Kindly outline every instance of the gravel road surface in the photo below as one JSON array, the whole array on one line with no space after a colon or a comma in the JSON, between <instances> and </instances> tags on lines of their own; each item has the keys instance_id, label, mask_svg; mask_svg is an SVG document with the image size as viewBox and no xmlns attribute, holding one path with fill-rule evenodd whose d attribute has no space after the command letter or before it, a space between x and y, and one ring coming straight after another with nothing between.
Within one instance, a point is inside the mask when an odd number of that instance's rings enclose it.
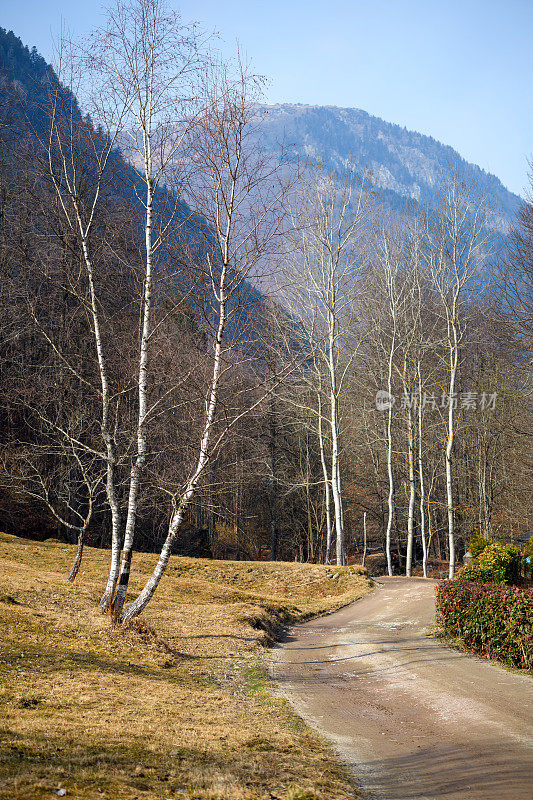
<instances>
[{"instance_id":1,"label":"gravel road surface","mask_svg":"<svg viewBox=\"0 0 533 800\"><path fill-rule=\"evenodd\" d=\"M286 697L298 713L313 727L331 741L368 797L390 800L533 800L533 680L530 675L517 673L445 647L425 634L434 619L434 580L379 577L376 590L358 602L335 613L295 627L273 652L272 673L280 694Z\"/></svg>"}]
</instances>

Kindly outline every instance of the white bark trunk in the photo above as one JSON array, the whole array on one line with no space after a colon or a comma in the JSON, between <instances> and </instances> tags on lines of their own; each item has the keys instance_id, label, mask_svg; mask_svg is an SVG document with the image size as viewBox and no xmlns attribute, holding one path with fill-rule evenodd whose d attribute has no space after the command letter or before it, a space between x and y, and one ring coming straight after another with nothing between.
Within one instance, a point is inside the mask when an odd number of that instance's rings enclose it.
<instances>
[{"instance_id":1,"label":"white bark trunk","mask_svg":"<svg viewBox=\"0 0 533 800\"><path fill-rule=\"evenodd\" d=\"M420 514L421 536L423 555L423 577L427 579L428 548L427 547L425 523L425 490L423 460L423 425L422 402L422 385L420 365L420 360L417 363L418 387L418 462L419 484L419 504Z\"/></svg>"},{"instance_id":2,"label":"white bark trunk","mask_svg":"<svg viewBox=\"0 0 533 800\"><path fill-rule=\"evenodd\" d=\"M145 241L146 265L143 298L143 319L139 358L138 387L137 453L131 469L127 516L126 520L120 577L113 603L113 612L118 616L121 612L125 601L129 579L134 539L141 475L146 459L146 439L145 422L147 407L147 381L149 350L151 304L152 265L152 219L153 199L151 169L151 159L148 154L146 166L146 183L147 187L145 229Z\"/></svg>"},{"instance_id":3,"label":"white bark trunk","mask_svg":"<svg viewBox=\"0 0 533 800\"><path fill-rule=\"evenodd\" d=\"M81 563L83 555L84 545L84 539L85 531L80 531L78 538L77 547L75 559L72 567L68 576L68 582L74 582L79 570Z\"/></svg>"},{"instance_id":4,"label":"white bark trunk","mask_svg":"<svg viewBox=\"0 0 533 800\"><path fill-rule=\"evenodd\" d=\"M332 451L331 468L331 482L334 505L336 540L336 565L345 565L343 508L342 501L342 492L339 457L338 414L337 381L334 344L335 328L335 318L330 312L329 319L328 364L330 375L330 416Z\"/></svg>"},{"instance_id":5,"label":"white bark trunk","mask_svg":"<svg viewBox=\"0 0 533 800\"><path fill-rule=\"evenodd\" d=\"M101 181L118 131L108 140L107 145L97 158L98 162L98 178L88 214L84 218L79 199L80 186L77 182L75 161L67 156L68 150L73 157L72 142L66 141L66 151L64 147L62 125L57 118L62 116L58 108L59 91L54 96L51 124L48 139L48 160L51 178L66 219L72 230L77 227L81 241L83 257L87 273L90 301L90 310L97 355L102 397L102 406L101 429L106 451L106 492L111 512L112 537L110 570L106 588L100 602L100 609L107 610L112 598L118 575L120 552L120 510L116 487L116 448L110 425L110 396L107 366L102 338L94 278L93 264L90 256L89 237L100 197ZM65 188L74 212L75 224L70 215L63 193ZM60 169L63 177L58 177L54 160L54 149L60 156ZM55 149L54 142L60 147Z\"/></svg>"},{"instance_id":6,"label":"white bark trunk","mask_svg":"<svg viewBox=\"0 0 533 800\"><path fill-rule=\"evenodd\" d=\"M388 575L392 576L393 572L392 568L391 547L391 535L393 516L393 512L394 482L392 466L392 415L393 411L392 402L392 380L393 358L395 346L395 332L394 330L389 353L388 374L388 380L387 384L389 397L389 403L387 425L387 466L389 486L388 497L388 512L386 532L386 551Z\"/></svg>"},{"instance_id":7,"label":"white bark trunk","mask_svg":"<svg viewBox=\"0 0 533 800\"><path fill-rule=\"evenodd\" d=\"M406 360L404 358L403 377L403 385L405 394L407 398L407 424L408 446L408 467L409 489L408 523L407 538L406 565L406 576L410 577L412 574L412 562L414 531L415 484L414 455L414 441L413 418L411 404L411 396L408 389Z\"/></svg>"},{"instance_id":8,"label":"white bark trunk","mask_svg":"<svg viewBox=\"0 0 533 800\"><path fill-rule=\"evenodd\" d=\"M120 525L121 517L116 485L116 449L110 423L110 394L107 367L101 331L94 279L94 271L90 256L86 230L83 225L77 202L74 202L77 222L81 237L83 255L87 273L89 287L91 315L98 363L102 397L102 408L101 429L106 451L106 492L111 514L111 556L110 569L107 584L99 604L101 611L107 611L111 602L117 581L120 559Z\"/></svg>"},{"instance_id":9,"label":"white bark trunk","mask_svg":"<svg viewBox=\"0 0 533 800\"><path fill-rule=\"evenodd\" d=\"M318 398L318 436L319 440L320 454L324 483L324 495L326 523L326 542L325 563L329 565L331 554L332 532L330 487L331 485L326 462L324 440L322 421L322 402L319 387Z\"/></svg>"},{"instance_id":10,"label":"white bark trunk","mask_svg":"<svg viewBox=\"0 0 533 800\"><path fill-rule=\"evenodd\" d=\"M453 315L449 323L449 331L453 334L449 338L450 346L450 378L449 383L447 439L445 454L448 532L449 557L449 580L453 579L455 570L454 512L453 499L452 470L452 455L454 436L454 399L458 359L458 344L454 304Z\"/></svg>"},{"instance_id":11,"label":"white bark trunk","mask_svg":"<svg viewBox=\"0 0 533 800\"><path fill-rule=\"evenodd\" d=\"M181 526L185 512L193 497L199 481L208 462L210 440L216 409L221 368L221 357L222 343L226 321L226 302L225 285L228 265L224 264L221 270L218 299L219 303L219 321L216 335L211 386L207 403L205 420L197 465L180 498L178 505L171 518L167 536L154 571L141 592L135 600L124 612L121 619L123 623L127 622L140 614L149 602L156 590L167 566L171 553L173 544Z\"/></svg>"},{"instance_id":12,"label":"white bark trunk","mask_svg":"<svg viewBox=\"0 0 533 800\"><path fill-rule=\"evenodd\" d=\"M410 577L412 574L412 561L414 537L414 524L415 492L414 448L414 435L412 413L411 407L408 410L408 461L409 483L408 531L407 542L406 565L406 575Z\"/></svg>"}]
</instances>

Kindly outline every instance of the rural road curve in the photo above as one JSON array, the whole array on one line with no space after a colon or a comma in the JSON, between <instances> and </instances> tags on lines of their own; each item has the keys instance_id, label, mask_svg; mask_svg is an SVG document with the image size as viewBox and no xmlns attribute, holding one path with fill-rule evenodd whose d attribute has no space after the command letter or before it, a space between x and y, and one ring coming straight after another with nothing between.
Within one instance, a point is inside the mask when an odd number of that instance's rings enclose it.
<instances>
[{"instance_id":1,"label":"rural road curve","mask_svg":"<svg viewBox=\"0 0 533 800\"><path fill-rule=\"evenodd\" d=\"M525 800L533 799L533 679L528 675L521 675L445 647L424 634L433 620L435 581L403 578L378 578L376 590L358 602L328 616L294 627L273 653L272 674L281 695L286 697L300 716L333 743L367 797L394 800Z\"/></svg>"}]
</instances>

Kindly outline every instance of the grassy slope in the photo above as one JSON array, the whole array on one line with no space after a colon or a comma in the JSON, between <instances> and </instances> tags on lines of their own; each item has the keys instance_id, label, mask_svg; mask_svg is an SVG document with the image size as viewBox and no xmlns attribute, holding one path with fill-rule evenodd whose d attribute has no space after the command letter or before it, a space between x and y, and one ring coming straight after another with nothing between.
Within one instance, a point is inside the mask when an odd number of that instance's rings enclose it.
<instances>
[{"instance_id":1,"label":"grassy slope","mask_svg":"<svg viewBox=\"0 0 533 800\"><path fill-rule=\"evenodd\" d=\"M339 607L365 594L372 584L357 567L328 570L341 575L333 579L322 566L281 563L207 561L173 557L158 593L138 623L126 632L110 628L109 620L95 610L108 562L108 553L88 548L76 584L65 582L74 548L54 541L38 543L0 534L0 616L2 627L0 666L1 749L0 796L26 800L55 797L61 788L69 798L123 800L165 798L255 800L271 798L341 800L354 796L354 790L327 747L294 716L283 701L270 698L263 686L264 645L279 622L297 620ZM155 557L141 554L135 558L130 591L140 588Z\"/></svg>"}]
</instances>

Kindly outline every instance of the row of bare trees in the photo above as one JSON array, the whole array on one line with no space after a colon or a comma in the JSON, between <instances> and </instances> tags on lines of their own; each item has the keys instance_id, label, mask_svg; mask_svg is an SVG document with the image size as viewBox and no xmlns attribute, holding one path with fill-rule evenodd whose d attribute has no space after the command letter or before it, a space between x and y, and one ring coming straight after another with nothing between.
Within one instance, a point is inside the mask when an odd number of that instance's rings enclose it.
<instances>
[{"instance_id":1,"label":"row of bare trees","mask_svg":"<svg viewBox=\"0 0 533 800\"><path fill-rule=\"evenodd\" d=\"M400 538L406 574L412 573L416 537L419 544L422 573L427 576L431 545L436 556L434 534L438 530L438 560L448 560L450 578L454 575L457 539L461 549L472 534L510 536L521 526L506 530L504 521L495 526L495 509L504 494L512 495L513 475L524 471L507 459L510 441L516 442L517 420L531 413L530 376L516 370L524 356L524 341L508 328L514 313L505 310L516 294L497 290L494 265L499 254L501 275L511 275L497 248L492 197L484 197L453 167L443 180L438 207L415 211L398 219L375 208L363 177L347 174L340 177L322 170L296 201L293 224L296 240L282 266L280 294L297 322L298 346L308 352L298 392L291 377L284 405L305 408L315 434L322 470L309 479L323 486L322 512L326 533L324 560L330 561L331 528L336 525L336 563L344 564L343 503L339 464L357 485L361 479L352 463L366 460L364 472L372 465L374 487L358 494L360 526L366 509L374 513L383 540L389 574L393 572L392 535ZM330 512L330 493L336 501L334 524ZM514 233L515 255L521 241ZM287 349L294 345L288 336L284 336ZM526 511L522 526L530 524ZM520 299L522 309L529 293ZM521 461L528 460L523 448Z\"/></svg>"}]
</instances>

